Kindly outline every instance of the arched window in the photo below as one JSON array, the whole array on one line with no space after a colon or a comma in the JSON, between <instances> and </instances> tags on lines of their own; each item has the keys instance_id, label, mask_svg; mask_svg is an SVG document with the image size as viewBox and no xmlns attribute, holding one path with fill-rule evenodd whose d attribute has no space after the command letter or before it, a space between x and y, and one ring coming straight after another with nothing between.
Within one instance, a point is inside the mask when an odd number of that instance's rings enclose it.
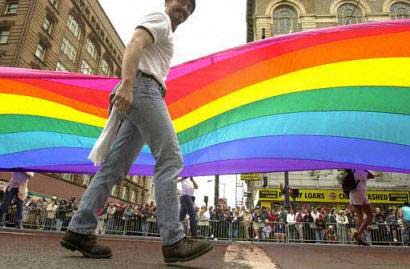
<instances>
[{"instance_id":1,"label":"arched window","mask_svg":"<svg viewBox=\"0 0 410 269\"><path fill-rule=\"evenodd\" d=\"M281 5L274 10L273 15L273 34L276 35L281 34L285 34L299 31L298 19L298 15L296 10L292 7L287 5Z\"/></svg>"},{"instance_id":2,"label":"arched window","mask_svg":"<svg viewBox=\"0 0 410 269\"><path fill-rule=\"evenodd\" d=\"M338 17L338 21L339 25L344 25L361 23L362 21L363 14L361 9L358 5L350 3L347 3L340 6L337 11Z\"/></svg>"},{"instance_id":3,"label":"arched window","mask_svg":"<svg viewBox=\"0 0 410 269\"><path fill-rule=\"evenodd\" d=\"M410 4L405 2L395 2L390 8L390 14L392 19L403 19L410 18Z\"/></svg>"},{"instance_id":4,"label":"arched window","mask_svg":"<svg viewBox=\"0 0 410 269\"><path fill-rule=\"evenodd\" d=\"M69 29L78 40L80 39L81 35L81 30L80 26L78 22L74 17L74 16L70 14L68 19L67 22L67 26Z\"/></svg>"}]
</instances>

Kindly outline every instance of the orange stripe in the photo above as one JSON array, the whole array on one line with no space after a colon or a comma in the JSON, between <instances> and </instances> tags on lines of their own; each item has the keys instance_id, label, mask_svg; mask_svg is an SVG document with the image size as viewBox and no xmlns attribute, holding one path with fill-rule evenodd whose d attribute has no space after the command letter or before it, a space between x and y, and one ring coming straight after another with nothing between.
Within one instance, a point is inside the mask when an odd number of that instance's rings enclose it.
<instances>
[{"instance_id":1,"label":"orange stripe","mask_svg":"<svg viewBox=\"0 0 410 269\"><path fill-rule=\"evenodd\" d=\"M367 37L351 40L347 40L324 44L283 55L254 65L227 76L196 91L188 95L169 105L169 110L173 119L176 119L206 104L247 86L285 74L299 70L316 66L332 63L351 60L371 58L389 57L410 56L408 45L410 42L410 37L409 32L403 32L386 35Z\"/></svg>"},{"instance_id":2,"label":"orange stripe","mask_svg":"<svg viewBox=\"0 0 410 269\"><path fill-rule=\"evenodd\" d=\"M105 109L91 105L92 104L81 102L68 98L31 85L17 82L13 80L1 79L0 82L0 93L6 93L15 94L34 97L44 99L71 107L79 111L87 113L106 118L108 114L107 109Z\"/></svg>"}]
</instances>

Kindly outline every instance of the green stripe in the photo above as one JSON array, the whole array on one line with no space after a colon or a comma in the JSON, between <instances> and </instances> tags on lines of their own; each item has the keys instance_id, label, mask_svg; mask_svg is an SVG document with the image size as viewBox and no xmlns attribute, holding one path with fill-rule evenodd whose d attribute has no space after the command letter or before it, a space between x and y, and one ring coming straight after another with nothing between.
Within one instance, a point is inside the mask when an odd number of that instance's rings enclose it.
<instances>
[{"instance_id":1,"label":"green stripe","mask_svg":"<svg viewBox=\"0 0 410 269\"><path fill-rule=\"evenodd\" d=\"M15 133L19 132L36 131L44 131L76 135L84 137L98 137L103 129L97 127L79 123L64 120L56 119L45 117L25 115L0 115L0 134Z\"/></svg>"},{"instance_id":2,"label":"green stripe","mask_svg":"<svg viewBox=\"0 0 410 269\"><path fill-rule=\"evenodd\" d=\"M375 112L401 114L410 115L410 88L406 87L341 87L337 88L333 88L308 91L278 96L266 99L240 107L219 115L182 132L177 134L180 144L184 144L196 138L214 131L220 128L239 122L251 119L267 116L281 114L301 112L340 111L352 111Z\"/></svg>"}]
</instances>

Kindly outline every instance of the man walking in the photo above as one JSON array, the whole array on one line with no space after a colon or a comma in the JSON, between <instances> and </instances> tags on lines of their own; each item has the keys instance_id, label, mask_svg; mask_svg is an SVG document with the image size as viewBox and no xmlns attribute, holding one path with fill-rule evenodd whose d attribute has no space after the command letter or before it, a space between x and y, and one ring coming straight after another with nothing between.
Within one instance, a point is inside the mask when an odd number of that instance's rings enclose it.
<instances>
[{"instance_id":1,"label":"man walking","mask_svg":"<svg viewBox=\"0 0 410 269\"><path fill-rule=\"evenodd\" d=\"M193 203L194 197L194 190L199 188L193 177L183 177L180 181L182 189L181 188L180 205L180 222L184 221L187 214L189 215L190 231L193 238L197 237L197 227L196 214Z\"/></svg>"},{"instance_id":2,"label":"man walking","mask_svg":"<svg viewBox=\"0 0 410 269\"><path fill-rule=\"evenodd\" d=\"M7 210L14 198L17 207L15 227L22 229L22 223L21 223L23 215L23 202L27 197L28 191L27 186L29 178L33 176L33 173L27 172L13 172L12 176L10 180L7 184L5 190L3 201L0 207L0 226L5 228L5 221Z\"/></svg>"},{"instance_id":3,"label":"man walking","mask_svg":"<svg viewBox=\"0 0 410 269\"><path fill-rule=\"evenodd\" d=\"M124 119L114 141L110 151L102 166L94 178L83 196L79 209L73 217L66 233L60 244L68 249L80 251L84 256L94 258L107 258L112 255L111 248L97 244L94 233L98 220L96 213L98 209L103 207L114 185L118 183L125 177L145 142L148 144L156 161L154 178L158 220L164 261L168 263L188 261L203 255L212 249L212 245L205 241L195 241L187 238L184 233L182 225L179 220L179 211L176 190L177 177L182 170L183 162L174 128L164 100L166 89L164 80L169 70L173 52L173 33L179 25L189 18L195 8L195 0L165 0L165 12L154 13L147 16L139 23L125 51L122 67L122 80L112 100L115 110L125 114Z\"/></svg>"}]
</instances>

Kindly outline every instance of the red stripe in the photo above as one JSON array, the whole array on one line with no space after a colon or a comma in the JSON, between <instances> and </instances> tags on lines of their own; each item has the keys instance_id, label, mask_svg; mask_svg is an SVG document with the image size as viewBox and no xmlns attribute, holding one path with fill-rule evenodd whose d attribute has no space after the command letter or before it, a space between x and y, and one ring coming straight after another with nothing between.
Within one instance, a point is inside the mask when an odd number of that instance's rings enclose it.
<instances>
[{"instance_id":1,"label":"red stripe","mask_svg":"<svg viewBox=\"0 0 410 269\"><path fill-rule=\"evenodd\" d=\"M217 81L193 92L183 97L169 105L169 110L173 119L178 118L208 103L247 86L285 74L307 68L332 63L351 60L387 57L397 57L410 56L410 50L407 48L410 43L410 32L406 32L387 35L368 37L352 40L345 40L313 47L280 56L257 64L241 70L233 74L228 75Z\"/></svg>"},{"instance_id":2,"label":"red stripe","mask_svg":"<svg viewBox=\"0 0 410 269\"><path fill-rule=\"evenodd\" d=\"M292 36L280 41L275 41L275 39L269 39L259 43L271 43L270 45L240 54L240 55L210 65L200 70L188 74L173 80L167 82L168 91L166 100L168 104L172 104L181 98L222 78L230 74L237 72L242 69L266 60L271 59L286 54L295 52L299 50L327 43L343 40L355 39L368 36L385 35L391 33L401 32L410 30L410 25L402 25L404 24L394 25L388 24L384 25L380 24L377 28L371 28L367 27L343 29L336 29L332 32L305 32ZM245 46L241 49L246 49L250 46ZM186 67L189 68L189 63Z\"/></svg>"},{"instance_id":3,"label":"red stripe","mask_svg":"<svg viewBox=\"0 0 410 269\"><path fill-rule=\"evenodd\" d=\"M41 88L59 95L84 103L91 104L91 105L106 109L108 106L108 98L109 92L87 88L79 87L50 81L39 79L32 79L16 78L15 81L31 85L35 87Z\"/></svg>"}]
</instances>

